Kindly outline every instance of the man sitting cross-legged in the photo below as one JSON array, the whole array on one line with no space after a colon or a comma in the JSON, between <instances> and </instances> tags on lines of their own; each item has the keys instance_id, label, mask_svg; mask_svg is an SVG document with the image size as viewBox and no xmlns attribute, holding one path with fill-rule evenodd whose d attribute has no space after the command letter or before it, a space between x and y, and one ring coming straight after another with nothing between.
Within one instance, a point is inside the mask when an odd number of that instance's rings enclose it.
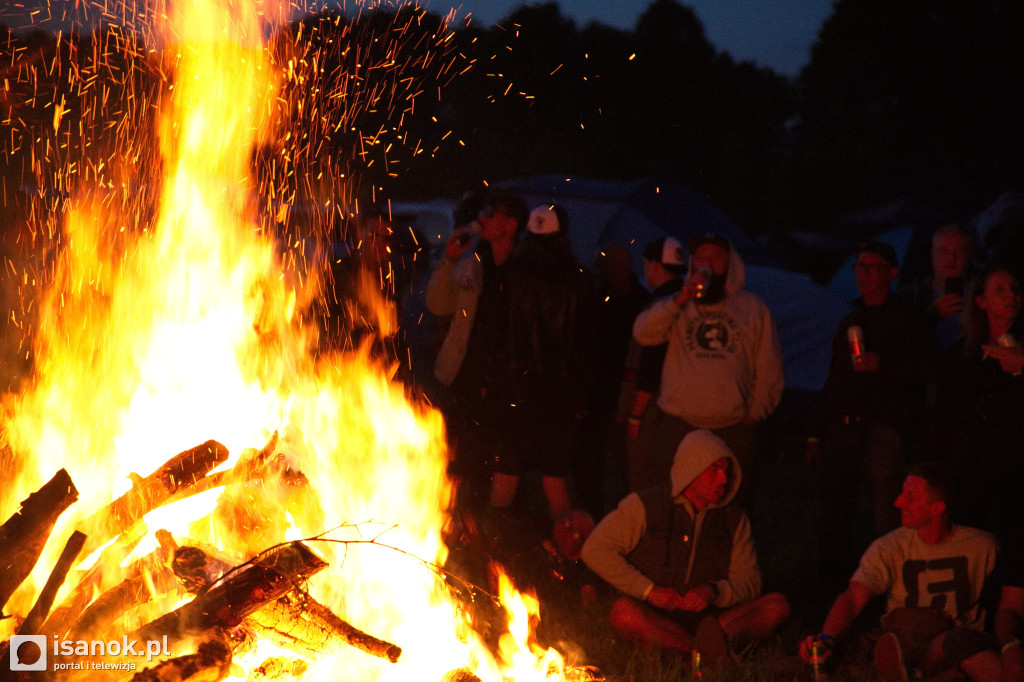
<instances>
[{"instance_id":1,"label":"man sitting cross-legged","mask_svg":"<svg viewBox=\"0 0 1024 682\"><path fill-rule=\"evenodd\" d=\"M644 644L690 652L695 636L718 640L717 654L726 653L722 634L731 641L745 643L766 638L789 616L789 601L780 593L761 595L761 580L748 517L740 507L730 503L742 479L738 462L726 444L709 430L695 430L686 435L677 448L668 482L629 495L597 525L583 546L582 557L588 567L625 595L614 602L610 612L611 625L619 636ZM704 659L716 653L699 642Z\"/></svg>"}]
</instances>

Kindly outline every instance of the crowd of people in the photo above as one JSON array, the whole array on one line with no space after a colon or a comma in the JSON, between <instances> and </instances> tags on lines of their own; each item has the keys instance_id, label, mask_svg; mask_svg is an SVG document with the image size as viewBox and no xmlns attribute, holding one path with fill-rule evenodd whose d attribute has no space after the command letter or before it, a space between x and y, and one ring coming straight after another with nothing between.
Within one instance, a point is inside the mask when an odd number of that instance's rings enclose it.
<instances>
[{"instance_id":1,"label":"crowd of people","mask_svg":"<svg viewBox=\"0 0 1024 682\"><path fill-rule=\"evenodd\" d=\"M546 522L539 532L566 561L576 561L617 595L608 614L613 630L626 640L735 664L734 647L768 638L791 614L786 595L763 592L751 522L758 478L759 425L772 416L784 395L783 357L771 310L746 289L743 258L724 237L709 233L684 243L667 235L643 248L643 287L624 245L606 244L590 268L578 262L570 246L571 217L557 203L530 207L515 193L469 193L455 210L456 226L436 262L420 257L417 272L400 273L392 258L411 249L381 248L376 240L396 236L378 213L368 222L365 257L401 287L401 352L409 383L443 411L448 431L457 515L499 557L527 537L534 517L523 482L539 480ZM1020 640L1024 619L1024 464L1024 388L1019 253L977 249L971 228L950 224L933 232L931 276L897 289L900 262L891 245L863 242L853 265L859 296L835 330L828 372L806 440L806 463L817 483L822 533L818 545L819 588L837 596L822 626L800 643L798 655L810 663L869 649L884 680L949 673L977 680L1023 680ZM885 614L875 631L850 635L857 617L872 599L885 595ZM870 499L870 530L859 521L858 500ZM365 281L365 274L337 273L339 282ZM353 334L354 325L340 325L333 335Z\"/></svg>"}]
</instances>

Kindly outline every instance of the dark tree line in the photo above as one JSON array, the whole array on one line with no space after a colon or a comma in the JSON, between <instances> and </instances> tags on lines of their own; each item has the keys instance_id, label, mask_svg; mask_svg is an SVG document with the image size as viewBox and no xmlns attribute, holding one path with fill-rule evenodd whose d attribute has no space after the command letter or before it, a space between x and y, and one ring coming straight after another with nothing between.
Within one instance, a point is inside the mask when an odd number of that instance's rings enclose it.
<instances>
[{"instance_id":1,"label":"dark tree line","mask_svg":"<svg viewBox=\"0 0 1024 682\"><path fill-rule=\"evenodd\" d=\"M553 4L519 8L495 27L446 27L438 16L414 8L349 17L325 13L286 26L274 42L279 65L302 64L306 75L292 81L284 98L292 107L303 98L301 153L264 151L257 155L267 175L294 178L324 169L347 177L344 201L457 196L468 188L548 171L609 179L671 177L691 182L750 233L777 233L797 229L828 230L846 212L906 195L941 203L952 212L971 212L1003 190L1020 188L1024 138L1024 5L1017 0L906 0L838 0L820 31L809 62L795 81L734 58L711 45L693 9L674 0L654 0L630 32L596 24L579 27ZM15 129L52 126L52 108L32 106L23 93L47 90L23 81L4 93L4 119ZM9 76L45 44L38 36L7 36L2 56ZM23 148L12 149L11 136L5 144L7 193L29 165ZM286 191L299 195L324 190L292 185ZM31 72L38 82L53 71L41 68Z\"/></svg>"}]
</instances>

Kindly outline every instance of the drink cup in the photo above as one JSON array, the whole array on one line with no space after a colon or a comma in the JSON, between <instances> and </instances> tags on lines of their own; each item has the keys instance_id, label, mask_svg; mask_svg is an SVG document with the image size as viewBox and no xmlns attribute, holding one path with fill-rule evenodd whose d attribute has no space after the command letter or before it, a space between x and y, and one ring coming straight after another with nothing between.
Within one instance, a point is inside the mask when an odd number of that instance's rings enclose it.
<instances>
[{"instance_id":1,"label":"drink cup","mask_svg":"<svg viewBox=\"0 0 1024 682\"><path fill-rule=\"evenodd\" d=\"M847 333L851 357L854 362L859 361L864 353L864 338L863 329L859 326L855 325L848 328Z\"/></svg>"}]
</instances>

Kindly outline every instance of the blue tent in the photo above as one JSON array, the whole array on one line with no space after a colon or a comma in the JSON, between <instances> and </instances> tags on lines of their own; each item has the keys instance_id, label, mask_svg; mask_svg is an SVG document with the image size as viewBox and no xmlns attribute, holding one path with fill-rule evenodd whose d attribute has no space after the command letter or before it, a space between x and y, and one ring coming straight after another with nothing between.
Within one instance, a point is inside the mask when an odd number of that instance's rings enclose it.
<instances>
[{"instance_id":1,"label":"blue tent","mask_svg":"<svg viewBox=\"0 0 1024 682\"><path fill-rule=\"evenodd\" d=\"M500 188L521 194L531 208L546 203L557 203L566 209L570 217L570 233L575 254L584 263L592 263L601 245L614 242L629 246L636 265L640 266L643 246L649 241L665 234L675 236L685 245L690 238L710 233L720 234L728 238L746 262L765 265L781 265L781 260L745 234L706 199L685 184L670 180L604 181L558 175L540 175L529 178L503 182Z\"/></svg>"},{"instance_id":2,"label":"blue tent","mask_svg":"<svg viewBox=\"0 0 1024 682\"><path fill-rule=\"evenodd\" d=\"M676 237L684 244L692 237L710 233L722 234L730 240L747 265L747 288L762 298L771 310L779 335L785 362L785 380L788 388L815 391L823 386L830 358L831 338L841 318L851 308L803 274L783 270L780 258L750 238L695 190L675 181L605 181L550 175L503 182L500 189L518 192L532 206L555 201L567 210L570 220L569 231L575 253L582 263L591 263L601 245L618 242L630 249L637 272L641 271L643 247L651 240L666 234Z\"/></svg>"}]
</instances>

